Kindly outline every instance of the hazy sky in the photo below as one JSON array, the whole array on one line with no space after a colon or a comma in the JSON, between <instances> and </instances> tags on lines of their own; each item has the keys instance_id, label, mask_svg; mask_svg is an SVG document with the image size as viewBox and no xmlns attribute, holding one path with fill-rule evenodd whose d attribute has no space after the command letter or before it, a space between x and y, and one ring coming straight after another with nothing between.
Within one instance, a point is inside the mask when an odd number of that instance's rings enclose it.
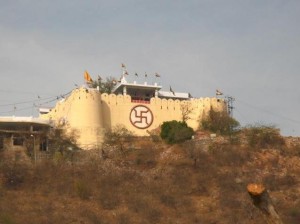
<instances>
[{"instance_id":1,"label":"hazy sky","mask_svg":"<svg viewBox=\"0 0 300 224\"><path fill-rule=\"evenodd\" d=\"M37 115L34 105L51 100L73 89L75 84L83 85L83 73L87 69L93 78L99 75L106 77L110 76L119 77L121 73L121 63L125 63L130 74L137 72L141 76L146 73L150 76L157 72L161 74L160 83L167 91L170 85L177 92L189 92L195 97L215 96L215 90L220 89L224 94L235 97L234 117L243 125L256 123L273 124L277 125L284 135L300 135L300 92L299 88L300 80L300 0L164 0L122 0L74 0L70 1L54 0L0 0L0 116L16 115L21 116ZM140 77L139 81L144 82L144 78ZM154 81L148 77L148 82Z\"/></svg>"}]
</instances>

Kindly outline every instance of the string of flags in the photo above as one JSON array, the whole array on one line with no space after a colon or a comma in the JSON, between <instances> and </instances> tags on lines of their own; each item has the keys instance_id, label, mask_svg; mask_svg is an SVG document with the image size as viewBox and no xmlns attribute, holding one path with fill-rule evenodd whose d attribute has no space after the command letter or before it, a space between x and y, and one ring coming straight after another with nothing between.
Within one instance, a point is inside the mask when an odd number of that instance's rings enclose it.
<instances>
[{"instance_id":1,"label":"string of flags","mask_svg":"<svg viewBox=\"0 0 300 224\"><path fill-rule=\"evenodd\" d=\"M121 67L123 70L123 74L125 75L129 75L128 71L126 69L126 65L123 63L121 63ZM158 73L156 71L154 75L156 78L160 78L162 76ZM173 90L171 86L170 87L170 91L175 97L175 92ZM137 77L139 77L138 73L136 72L133 74ZM145 71L144 77L147 78L148 76L148 75Z\"/></svg>"},{"instance_id":2,"label":"string of flags","mask_svg":"<svg viewBox=\"0 0 300 224\"><path fill-rule=\"evenodd\" d=\"M157 78L162 77L157 73L156 72L154 76ZM128 71L126 69L124 72L124 75L129 75ZM139 74L136 72L133 74L137 77L139 77ZM147 78L148 76L148 75L145 71L144 77Z\"/></svg>"},{"instance_id":3,"label":"string of flags","mask_svg":"<svg viewBox=\"0 0 300 224\"><path fill-rule=\"evenodd\" d=\"M57 96L45 97L46 98L39 96L41 95L37 95L37 99L35 99L27 101L18 102L10 104L4 104L0 105L0 107L5 106L12 106L12 109L10 109L6 111L0 111L0 114L4 113L8 113L13 112L22 111L30 109L32 109L35 107L39 107L46 104L54 102L60 99L63 99L73 91L71 89L70 91L64 94L61 94ZM19 106L24 104L31 104L29 107Z\"/></svg>"},{"instance_id":4,"label":"string of flags","mask_svg":"<svg viewBox=\"0 0 300 224\"><path fill-rule=\"evenodd\" d=\"M90 85L91 84L94 82L89 73L87 72L89 71L85 71L84 74L84 79L86 83ZM129 74L127 70L126 69L126 65L123 63L121 63L121 66L123 70L123 75L124 75L128 76ZM98 75L97 80L99 83L103 80L100 75ZM160 78L162 76L156 72L154 75L156 78ZM144 77L147 78L148 78L148 75L145 71ZM133 74L137 77L139 77L138 73L136 72ZM115 83L117 82L116 80Z\"/></svg>"},{"instance_id":5,"label":"string of flags","mask_svg":"<svg viewBox=\"0 0 300 224\"><path fill-rule=\"evenodd\" d=\"M123 74L125 75L129 75L128 71L126 69L126 65L123 63L121 63L121 67L123 70ZM161 77L160 74L158 74L157 72L153 75L157 78ZM139 77L139 74L136 72L133 74L137 77ZM145 71L144 77L147 78L148 76L148 75Z\"/></svg>"},{"instance_id":6,"label":"string of flags","mask_svg":"<svg viewBox=\"0 0 300 224\"><path fill-rule=\"evenodd\" d=\"M94 81L86 70L84 73L84 78L87 84L90 84ZM128 71L126 69L126 65L123 63L121 63L121 67L123 70L123 75L129 75ZM159 73L155 72L154 75L156 78L160 78L162 76ZM115 86L117 83L117 82L121 82L121 80L116 81L118 80L113 79L112 82ZM223 93L217 89L216 91L216 95L223 95ZM175 93L171 86L170 87L170 91L175 97ZM98 77L98 82L101 82L102 79L99 74ZM133 74L137 77L139 77L138 73L136 72ZM144 77L147 78L148 76L148 75L145 71Z\"/></svg>"},{"instance_id":7,"label":"string of flags","mask_svg":"<svg viewBox=\"0 0 300 224\"><path fill-rule=\"evenodd\" d=\"M158 77L162 77L157 73L156 72L154 76L158 78ZM148 76L148 75L145 71L144 77L147 78ZM135 72L134 75L137 77L139 77L138 73ZM129 75L127 71L124 72L126 73L124 74Z\"/></svg>"}]
</instances>

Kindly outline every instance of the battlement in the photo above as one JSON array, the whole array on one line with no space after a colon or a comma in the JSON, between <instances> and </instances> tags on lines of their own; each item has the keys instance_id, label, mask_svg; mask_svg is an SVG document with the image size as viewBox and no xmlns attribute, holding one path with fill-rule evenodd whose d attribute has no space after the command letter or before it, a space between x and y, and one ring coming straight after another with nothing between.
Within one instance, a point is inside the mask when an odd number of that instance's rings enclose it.
<instances>
[{"instance_id":1,"label":"battlement","mask_svg":"<svg viewBox=\"0 0 300 224\"><path fill-rule=\"evenodd\" d=\"M39 115L43 118L47 118L54 121L58 125L64 125L68 131L75 130L78 134L78 145L84 148L87 145L100 145L103 140L104 131L109 130L118 125L122 125L137 136L146 136L150 131L159 127L163 122L173 120L181 121L183 118L183 111L188 108L190 118L186 120L187 124L194 129L198 129L200 121L204 115L208 113L211 108L218 110L226 110L226 104L225 100L217 98L191 98L187 100L172 99L152 97L148 100L137 100L129 95L100 93L97 89L81 87L73 90L67 98L58 102L55 107L51 109L49 113Z\"/></svg>"}]
</instances>

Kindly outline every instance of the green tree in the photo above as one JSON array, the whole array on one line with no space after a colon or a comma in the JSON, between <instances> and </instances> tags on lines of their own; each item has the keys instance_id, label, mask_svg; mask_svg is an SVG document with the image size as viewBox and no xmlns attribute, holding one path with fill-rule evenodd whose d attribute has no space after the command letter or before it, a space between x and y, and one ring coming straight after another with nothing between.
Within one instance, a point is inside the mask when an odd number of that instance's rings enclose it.
<instances>
[{"instance_id":1,"label":"green tree","mask_svg":"<svg viewBox=\"0 0 300 224\"><path fill-rule=\"evenodd\" d=\"M192 128L190 126L189 128L187 124L185 121L181 121L183 122L172 120L174 121L168 121L163 123L161 127L161 135L160 133L161 138L167 142L167 143L171 144L175 143L179 143L189 139L193 136L194 132Z\"/></svg>"},{"instance_id":2,"label":"green tree","mask_svg":"<svg viewBox=\"0 0 300 224\"><path fill-rule=\"evenodd\" d=\"M238 121L231 117L229 115L226 111L216 111L212 109L209 112L208 116L201 120L201 126L203 129L223 135L230 135L237 131L240 125Z\"/></svg>"},{"instance_id":3,"label":"green tree","mask_svg":"<svg viewBox=\"0 0 300 224\"><path fill-rule=\"evenodd\" d=\"M115 78L110 76L111 77L108 77L104 80L103 81L100 77L98 80L94 80L92 84L92 87L97 88L95 87L99 86L99 89L101 93L112 93L112 91L114 87L117 83L116 79Z\"/></svg>"}]
</instances>

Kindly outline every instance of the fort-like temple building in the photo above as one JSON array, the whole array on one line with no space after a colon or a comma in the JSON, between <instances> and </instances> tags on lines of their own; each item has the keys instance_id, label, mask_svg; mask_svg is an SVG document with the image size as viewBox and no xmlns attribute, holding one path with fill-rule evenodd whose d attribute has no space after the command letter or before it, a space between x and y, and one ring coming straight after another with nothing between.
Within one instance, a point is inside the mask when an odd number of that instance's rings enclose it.
<instances>
[{"instance_id":1,"label":"fort-like temple building","mask_svg":"<svg viewBox=\"0 0 300 224\"><path fill-rule=\"evenodd\" d=\"M152 84L145 82L141 84L134 81L131 83L127 81L124 72L120 80L114 87L111 94L103 93L97 88L88 87L88 85L74 89L69 96L56 104L56 106L47 112L44 111L39 118L51 120L57 125L61 125L70 130L75 130L78 135L78 145L84 149L89 149L97 147L102 144L105 131L110 130L119 125L123 126L137 136L146 136L153 130L158 128L165 121L175 120L180 121L185 120L189 126L195 130L199 128L199 125L202 118L212 107L216 110L226 110L226 101L215 97L211 98L194 98L188 93L182 93L174 92L170 86L170 91L162 91L160 86L156 83Z\"/></svg>"},{"instance_id":2,"label":"fort-like temple building","mask_svg":"<svg viewBox=\"0 0 300 224\"><path fill-rule=\"evenodd\" d=\"M33 147L34 151L38 148L41 150L47 150L48 135L50 128L64 128L67 133L76 133L77 137L77 145L83 149L88 149L99 148L103 142L104 138L105 132L119 126L124 127L137 136L147 136L153 130L158 129L163 122L173 120L184 121L196 131L199 127L201 119L212 109L219 111L227 110L227 104L225 100L217 97L194 98L188 93L184 93L174 92L170 86L169 91L162 91L162 87L155 82L151 84L146 83L128 82L126 79L126 72L124 69L120 80L114 83L111 93L102 92L98 85L91 85L92 80L87 71L84 76L86 84L81 87L74 88L69 95L57 102L55 106L50 109L40 108L40 113L39 118L34 118L0 117L0 148L23 147Z\"/></svg>"}]
</instances>

